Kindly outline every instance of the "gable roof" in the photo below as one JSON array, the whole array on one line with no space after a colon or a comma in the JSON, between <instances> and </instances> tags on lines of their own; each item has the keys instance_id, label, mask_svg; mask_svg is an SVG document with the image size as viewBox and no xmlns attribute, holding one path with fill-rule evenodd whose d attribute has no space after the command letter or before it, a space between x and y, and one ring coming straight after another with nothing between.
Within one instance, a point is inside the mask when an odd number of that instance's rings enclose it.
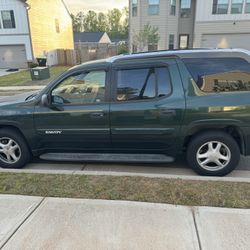
<instances>
[{"instance_id":1,"label":"gable roof","mask_svg":"<svg viewBox=\"0 0 250 250\"><path fill-rule=\"evenodd\" d=\"M74 41L77 42L99 42L105 33L106 32L77 32L75 33L74 34Z\"/></svg>"}]
</instances>

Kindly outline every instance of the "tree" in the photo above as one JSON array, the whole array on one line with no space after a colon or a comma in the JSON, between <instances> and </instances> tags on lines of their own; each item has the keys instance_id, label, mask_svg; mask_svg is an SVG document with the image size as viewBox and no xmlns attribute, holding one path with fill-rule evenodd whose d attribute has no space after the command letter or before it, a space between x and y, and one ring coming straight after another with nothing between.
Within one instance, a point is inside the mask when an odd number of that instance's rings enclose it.
<instances>
[{"instance_id":1,"label":"tree","mask_svg":"<svg viewBox=\"0 0 250 250\"><path fill-rule=\"evenodd\" d=\"M129 28L129 11L128 7L124 7L122 11L122 15L124 18L122 25L121 35L124 39L128 38Z\"/></svg>"},{"instance_id":2,"label":"tree","mask_svg":"<svg viewBox=\"0 0 250 250\"><path fill-rule=\"evenodd\" d=\"M150 24L146 24L148 25L145 25L143 30L141 30L138 34L134 36L133 43L137 47L139 51L143 51L145 48L146 47L150 45L152 46L156 46L158 43L160 39L159 33L158 32L159 28L150 26Z\"/></svg>"},{"instance_id":3,"label":"tree","mask_svg":"<svg viewBox=\"0 0 250 250\"><path fill-rule=\"evenodd\" d=\"M94 11L89 10L84 19L83 24L84 31L89 32L94 32L98 31L98 22L97 13Z\"/></svg>"},{"instance_id":4,"label":"tree","mask_svg":"<svg viewBox=\"0 0 250 250\"><path fill-rule=\"evenodd\" d=\"M118 9L115 8L115 9L109 11L108 13L108 17L109 29L110 29L109 34L111 38L115 38L119 37L121 29L121 24L122 12Z\"/></svg>"},{"instance_id":5,"label":"tree","mask_svg":"<svg viewBox=\"0 0 250 250\"><path fill-rule=\"evenodd\" d=\"M109 28L107 16L103 13L101 11L98 15L98 23L97 27L98 31L103 32L109 32Z\"/></svg>"},{"instance_id":6,"label":"tree","mask_svg":"<svg viewBox=\"0 0 250 250\"><path fill-rule=\"evenodd\" d=\"M94 11L89 11L85 15L82 11L75 15L71 14L73 24L73 28L74 32L84 32L82 31L91 32L107 32L111 39L113 38L124 39L128 38L129 13L128 8L125 7L122 11L118 9L114 9L105 14L103 12L97 13Z\"/></svg>"},{"instance_id":7,"label":"tree","mask_svg":"<svg viewBox=\"0 0 250 250\"><path fill-rule=\"evenodd\" d=\"M71 14L72 21L73 25L73 31L76 32L82 32L83 30L83 29L84 13L82 12L80 12L76 15Z\"/></svg>"}]
</instances>

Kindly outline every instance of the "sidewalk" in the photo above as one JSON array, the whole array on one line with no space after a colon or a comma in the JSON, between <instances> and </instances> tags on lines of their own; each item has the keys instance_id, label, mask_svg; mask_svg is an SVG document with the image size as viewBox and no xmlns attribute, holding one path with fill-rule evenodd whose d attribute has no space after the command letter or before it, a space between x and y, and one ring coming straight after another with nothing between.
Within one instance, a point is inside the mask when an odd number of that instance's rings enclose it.
<instances>
[{"instance_id":1,"label":"sidewalk","mask_svg":"<svg viewBox=\"0 0 250 250\"><path fill-rule=\"evenodd\" d=\"M249 249L250 241L250 210L197 207L191 207L135 202L118 201L51 198L5 195L0 195L0 248L5 249L57 249L120 250L141 250L154 249L158 250L175 249L211 249L215 250L228 249Z\"/></svg>"}]
</instances>

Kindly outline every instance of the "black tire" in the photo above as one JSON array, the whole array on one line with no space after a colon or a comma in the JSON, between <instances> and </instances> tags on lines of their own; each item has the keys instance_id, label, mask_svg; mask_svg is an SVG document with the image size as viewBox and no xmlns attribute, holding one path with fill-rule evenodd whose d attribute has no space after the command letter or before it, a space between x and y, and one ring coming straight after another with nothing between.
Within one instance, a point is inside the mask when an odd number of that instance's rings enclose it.
<instances>
[{"instance_id":1,"label":"black tire","mask_svg":"<svg viewBox=\"0 0 250 250\"><path fill-rule=\"evenodd\" d=\"M196 172L200 175L209 176L224 176L228 174L236 168L239 162L240 158L240 150L238 145L234 138L228 134L222 131L216 130L205 132L196 135L190 142L187 149L187 161L190 167ZM209 162L212 156L207 156L210 152L214 152L212 157L218 157L218 154L224 156L229 159L225 160L219 159L220 162L223 166L213 162ZM211 151L210 149L216 150L216 144L220 149L216 151ZM207 157L203 159L202 155L207 155L205 156ZM205 160L208 160L208 163L204 164ZM214 160L218 162L218 158L214 158L217 160ZM197 154L201 152L205 154Z\"/></svg>"},{"instance_id":2,"label":"black tire","mask_svg":"<svg viewBox=\"0 0 250 250\"><path fill-rule=\"evenodd\" d=\"M1 168L5 168L18 169L23 167L29 162L31 158L31 154L26 142L25 141L23 137L17 132L15 130L4 128L5 129L0 129L0 149L3 149L4 144L4 148L11 139L12 141L12 147L14 148L16 144L18 149L13 149L14 155L18 158L15 160L12 155L9 161L7 158L7 154L0 152L0 166Z\"/></svg>"}]
</instances>

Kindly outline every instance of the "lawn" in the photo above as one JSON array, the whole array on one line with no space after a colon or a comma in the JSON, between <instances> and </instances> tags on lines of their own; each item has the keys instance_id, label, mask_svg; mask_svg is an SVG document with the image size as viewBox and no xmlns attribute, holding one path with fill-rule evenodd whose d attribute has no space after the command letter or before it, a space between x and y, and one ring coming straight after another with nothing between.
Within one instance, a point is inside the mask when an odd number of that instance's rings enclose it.
<instances>
[{"instance_id":1,"label":"lawn","mask_svg":"<svg viewBox=\"0 0 250 250\"><path fill-rule=\"evenodd\" d=\"M0 79L0 85L1 87L6 86L24 86L31 85L29 86L36 85L45 85L47 84L57 76L59 75L68 69L69 69L69 66L55 66L50 68L50 75L51 75L50 79L43 80L39 81L33 81L31 80L30 71L28 70L22 71L15 73L10 74L5 76L1 76Z\"/></svg>"},{"instance_id":2,"label":"lawn","mask_svg":"<svg viewBox=\"0 0 250 250\"><path fill-rule=\"evenodd\" d=\"M78 198L93 199L124 200L172 204L194 206L208 206L238 208L250 208L250 183L242 183L206 181L194 181L188 180L155 178L137 177L92 176L78 175L21 174L11 173L0 173L0 193L5 194L14 194L38 196L51 197L59 197Z\"/></svg>"}]
</instances>

